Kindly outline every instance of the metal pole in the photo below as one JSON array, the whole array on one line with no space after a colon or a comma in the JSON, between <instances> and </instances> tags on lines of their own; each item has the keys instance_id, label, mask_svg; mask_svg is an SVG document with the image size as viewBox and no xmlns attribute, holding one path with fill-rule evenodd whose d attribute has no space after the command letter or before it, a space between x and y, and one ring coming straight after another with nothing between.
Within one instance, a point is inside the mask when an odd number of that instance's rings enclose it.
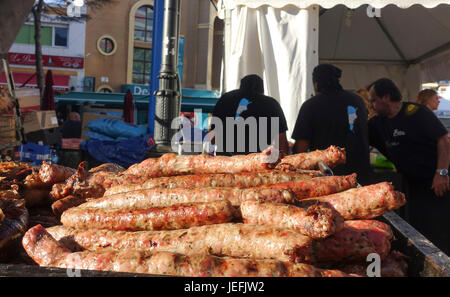
<instances>
[{"instance_id":1,"label":"metal pole","mask_svg":"<svg viewBox=\"0 0 450 297\"><path fill-rule=\"evenodd\" d=\"M152 49L152 61L151 70L150 93L148 113L148 130L150 137L154 138L155 110L156 100L155 93L159 88L159 82L158 75L160 71L161 67L162 40L163 32L164 9L164 0L154 0L154 17L153 26Z\"/></svg>"},{"instance_id":2,"label":"metal pole","mask_svg":"<svg viewBox=\"0 0 450 297\"><path fill-rule=\"evenodd\" d=\"M180 92L180 85L177 67L178 49L179 26L180 0L165 0L164 5L164 17L163 36L161 60L161 68L159 77L159 89L156 93L155 122L154 139L157 146L156 150L162 152L167 152L172 151L171 146L171 141L178 129L171 129L172 121L179 116L181 107Z\"/></svg>"}]
</instances>

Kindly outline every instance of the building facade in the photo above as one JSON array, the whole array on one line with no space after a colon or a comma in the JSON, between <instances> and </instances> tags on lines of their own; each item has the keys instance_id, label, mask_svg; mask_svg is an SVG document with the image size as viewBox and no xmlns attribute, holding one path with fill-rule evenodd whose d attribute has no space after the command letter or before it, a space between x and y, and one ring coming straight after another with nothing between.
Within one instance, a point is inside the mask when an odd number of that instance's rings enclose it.
<instances>
[{"instance_id":1,"label":"building facade","mask_svg":"<svg viewBox=\"0 0 450 297\"><path fill-rule=\"evenodd\" d=\"M148 87L150 81L153 25L153 0L121 0L105 6L98 10L87 9L89 18L86 25L85 70L86 91L119 93L123 91L123 85L132 85ZM181 0L180 27L180 35L184 38L182 88L210 89L219 89L223 42L223 22L218 20L215 1L203 0Z\"/></svg>"},{"instance_id":2,"label":"building facade","mask_svg":"<svg viewBox=\"0 0 450 297\"><path fill-rule=\"evenodd\" d=\"M84 82L85 41L86 21L82 18L69 20L60 17L54 13L44 13L42 17L41 39L43 59L44 71L51 69L52 71L56 90L63 91L75 90L82 91ZM37 87L36 78L32 77L35 72L35 53L34 30L34 21L31 13L21 28L8 54L8 58L15 82L16 87ZM6 84L6 79L3 74L0 78L0 84Z\"/></svg>"}]
</instances>

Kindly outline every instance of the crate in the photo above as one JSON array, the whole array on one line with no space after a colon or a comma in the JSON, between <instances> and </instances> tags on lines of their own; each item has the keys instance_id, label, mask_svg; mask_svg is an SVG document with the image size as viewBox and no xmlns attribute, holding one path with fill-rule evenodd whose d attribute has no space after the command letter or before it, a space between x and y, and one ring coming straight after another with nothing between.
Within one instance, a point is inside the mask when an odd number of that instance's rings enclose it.
<instances>
[{"instance_id":1,"label":"crate","mask_svg":"<svg viewBox=\"0 0 450 297\"><path fill-rule=\"evenodd\" d=\"M61 129L59 128L53 128L51 129L44 129L28 133L25 135L27 142L32 142L45 145L58 145L61 141Z\"/></svg>"},{"instance_id":2,"label":"crate","mask_svg":"<svg viewBox=\"0 0 450 297\"><path fill-rule=\"evenodd\" d=\"M35 143L31 142L29 142L19 147L19 157L22 162L32 162L36 164L41 164L43 160L44 161L51 161L51 151L49 146L39 145Z\"/></svg>"},{"instance_id":3,"label":"crate","mask_svg":"<svg viewBox=\"0 0 450 297\"><path fill-rule=\"evenodd\" d=\"M0 144L4 144L16 142L17 141L16 128L16 121L14 116L12 115L1 115L0 118Z\"/></svg>"},{"instance_id":4,"label":"crate","mask_svg":"<svg viewBox=\"0 0 450 297\"><path fill-rule=\"evenodd\" d=\"M23 124L24 132L27 133L41 130L46 129L50 129L59 127L56 113L53 109L52 111L34 111L23 114Z\"/></svg>"}]
</instances>

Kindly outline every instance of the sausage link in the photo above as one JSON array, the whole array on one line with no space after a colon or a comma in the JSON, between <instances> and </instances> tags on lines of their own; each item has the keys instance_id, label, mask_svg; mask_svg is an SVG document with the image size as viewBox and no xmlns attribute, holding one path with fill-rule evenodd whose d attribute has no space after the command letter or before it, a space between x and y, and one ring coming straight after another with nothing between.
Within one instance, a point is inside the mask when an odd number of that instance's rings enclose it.
<instances>
[{"instance_id":1,"label":"sausage link","mask_svg":"<svg viewBox=\"0 0 450 297\"><path fill-rule=\"evenodd\" d=\"M32 259L41 266L45 266L65 268L123 272L179 276L202 277L344 277L351 276L340 271L322 269L306 264L297 264L269 259L260 260L219 257L205 254L185 255L169 252L148 253L140 251L119 251L95 252L87 251L74 253L56 241L42 226L38 225L29 230L25 235L22 242L25 250Z\"/></svg>"},{"instance_id":2,"label":"sausage link","mask_svg":"<svg viewBox=\"0 0 450 297\"><path fill-rule=\"evenodd\" d=\"M385 213L399 208L406 203L404 193L396 192L391 184L386 182L383 182L378 184L352 189L339 193L332 194L327 196L320 197L301 200L297 205L301 207L305 207L319 203L331 206L339 212L345 220L370 219L383 215Z\"/></svg>"},{"instance_id":3,"label":"sausage link","mask_svg":"<svg viewBox=\"0 0 450 297\"><path fill-rule=\"evenodd\" d=\"M294 194L289 190L278 189L254 188L245 189L235 188L209 188L187 189L178 188L170 189L153 188L151 189L140 190L113 195L91 200L79 206L81 208L144 208L156 206L169 206L180 203L206 202L221 201L230 201L233 206L239 206L244 200L264 200L291 204L297 202Z\"/></svg>"},{"instance_id":4,"label":"sausage link","mask_svg":"<svg viewBox=\"0 0 450 297\"><path fill-rule=\"evenodd\" d=\"M90 228L99 229L137 231L144 230L168 230L190 228L188 227L223 223L231 221L233 218L234 209L228 201L214 201L216 202L202 203L178 204L166 207L156 207L144 209L106 209L72 208L64 212L61 217L61 223L64 225L81 229L88 229Z\"/></svg>"},{"instance_id":5,"label":"sausage link","mask_svg":"<svg viewBox=\"0 0 450 297\"><path fill-rule=\"evenodd\" d=\"M241 211L242 217L245 223L257 225L265 225L283 228L291 229L314 239L325 238L341 230L343 227L344 220L336 211L329 207L318 205L314 205L304 209L291 205L276 203L272 203L257 201L246 201L241 204Z\"/></svg>"},{"instance_id":6,"label":"sausage link","mask_svg":"<svg viewBox=\"0 0 450 297\"><path fill-rule=\"evenodd\" d=\"M315 177L321 176L321 172L317 171L286 172L278 170L270 170L272 171L254 172L244 172L235 174L225 173L208 174L188 175L152 178L142 182L134 182L130 175L118 177L117 185L112 186L105 192L104 196L109 196L115 194L137 190L155 188L183 188L187 189L209 187L235 187L244 188L260 186L284 182L308 179Z\"/></svg>"}]
</instances>

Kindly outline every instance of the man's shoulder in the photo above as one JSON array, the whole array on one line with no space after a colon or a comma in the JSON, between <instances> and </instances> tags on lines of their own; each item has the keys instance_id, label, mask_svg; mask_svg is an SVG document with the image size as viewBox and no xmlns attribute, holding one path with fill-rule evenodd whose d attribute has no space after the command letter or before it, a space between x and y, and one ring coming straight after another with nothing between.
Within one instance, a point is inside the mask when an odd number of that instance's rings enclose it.
<instances>
[{"instance_id":1,"label":"man's shoulder","mask_svg":"<svg viewBox=\"0 0 450 297\"><path fill-rule=\"evenodd\" d=\"M402 111L403 115L408 118L415 117L423 117L434 118L436 117L432 111L430 110L425 106L417 103L411 102L403 102Z\"/></svg>"},{"instance_id":2,"label":"man's shoulder","mask_svg":"<svg viewBox=\"0 0 450 297\"><path fill-rule=\"evenodd\" d=\"M238 88L237 90L233 90L225 93L219 98L219 102L221 101L228 100L239 97L241 94L240 90Z\"/></svg>"}]
</instances>

